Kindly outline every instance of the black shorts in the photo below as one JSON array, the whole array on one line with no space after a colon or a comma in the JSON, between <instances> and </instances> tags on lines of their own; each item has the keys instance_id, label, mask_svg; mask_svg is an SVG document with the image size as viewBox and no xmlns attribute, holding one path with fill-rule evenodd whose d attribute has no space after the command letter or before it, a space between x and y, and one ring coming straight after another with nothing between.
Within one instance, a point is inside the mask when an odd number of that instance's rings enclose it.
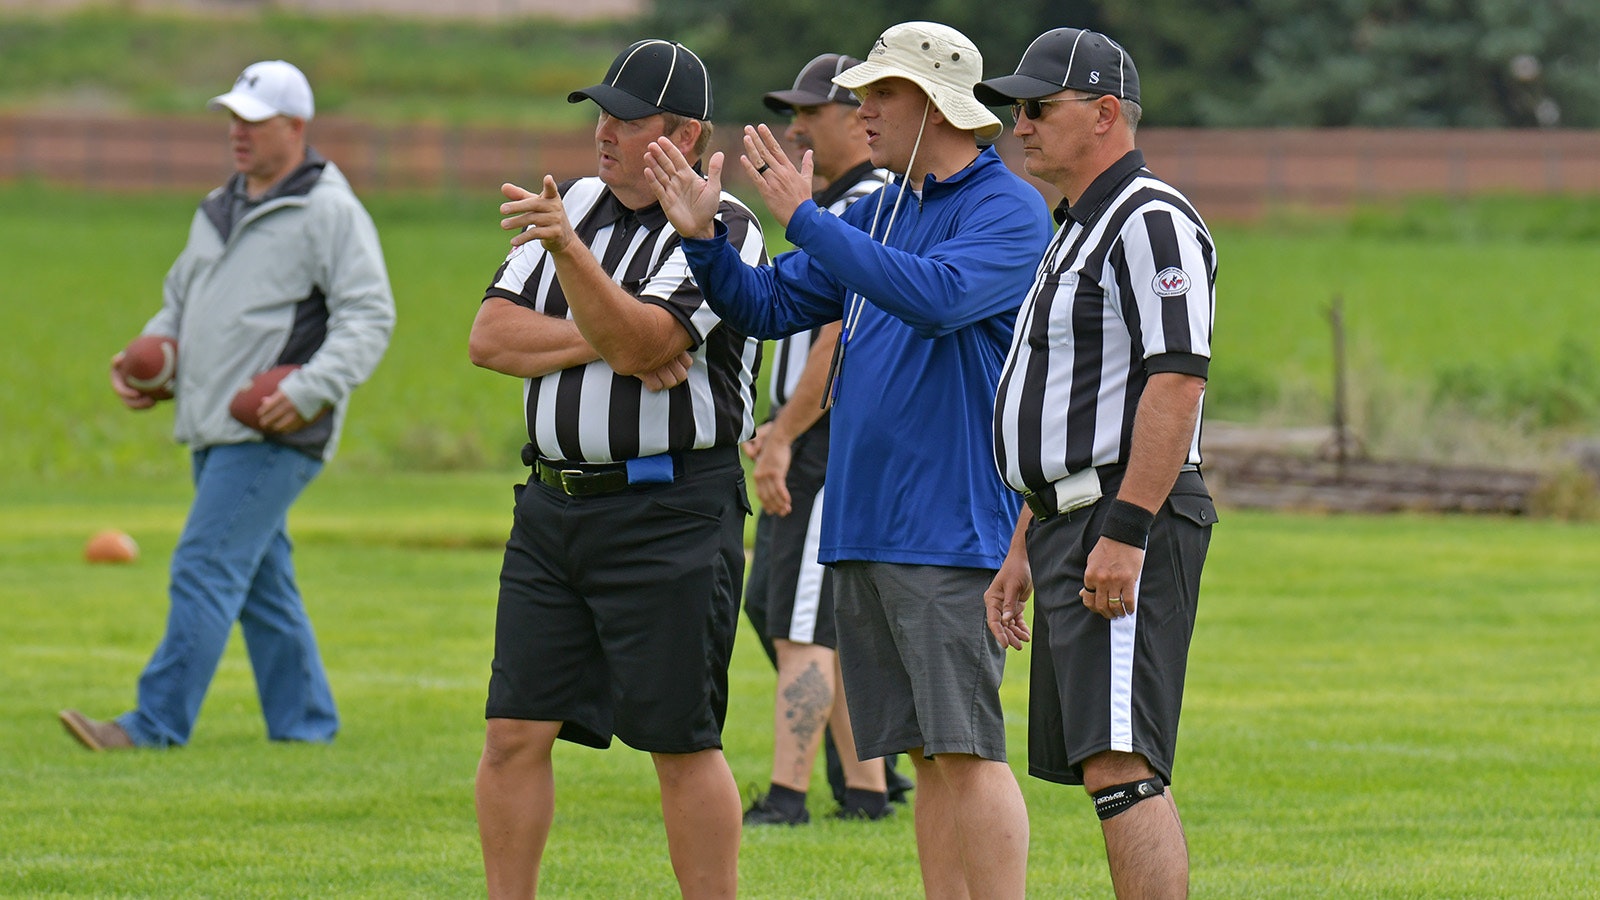
<instances>
[{"instance_id":1,"label":"black shorts","mask_svg":"<svg viewBox=\"0 0 1600 900\"><path fill-rule=\"evenodd\" d=\"M794 441L786 483L791 496L792 512L782 517L762 513L758 521L756 540L745 595L746 614L762 637L837 649L831 574L818 560L822 503L828 455L829 430L826 416Z\"/></svg>"},{"instance_id":2,"label":"black shorts","mask_svg":"<svg viewBox=\"0 0 1600 900\"><path fill-rule=\"evenodd\" d=\"M631 747L650 752L685 753L719 747L728 698L727 671L735 635L743 567L743 517L749 511L742 474L734 448L693 452L698 463L671 484L631 486L615 493L573 498L539 481L518 486L514 520L502 568L486 717L562 722L561 739L600 748L609 746L613 734Z\"/></svg>"},{"instance_id":3,"label":"black shorts","mask_svg":"<svg viewBox=\"0 0 1600 900\"><path fill-rule=\"evenodd\" d=\"M1140 578L1135 613L1110 621L1084 607L1080 595L1088 555L1099 536L1111 494L1089 508L1034 524L1026 537L1036 591L1029 707L1029 771L1034 777L1066 784L1083 784L1082 761L1109 749L1140 754L1165 781L1171 782L1188 652L1194 625L1199 585L1216 511L1199 472L1181 473L1169 498L1155 518Z\"/></svg>"}]
</instances>

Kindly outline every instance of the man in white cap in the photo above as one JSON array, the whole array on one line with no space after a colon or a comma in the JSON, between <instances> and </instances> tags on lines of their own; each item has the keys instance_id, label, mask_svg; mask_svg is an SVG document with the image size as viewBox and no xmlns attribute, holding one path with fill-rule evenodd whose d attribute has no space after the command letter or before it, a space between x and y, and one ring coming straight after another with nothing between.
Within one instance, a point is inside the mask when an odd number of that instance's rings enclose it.
<instances>
[{"instance_id":1,"label":"man in white cap","mask_svg":"<svg viewBox=\"0 0 1600 900\"><path fill-rule=\"evenodd\" d=\"M142 332L177 339L175 435L191 449L195 496L171 563L170 607L165 636L139 680L136 708L112 721L94 721L71 709L60 713L64 725L84 745L95 750L186 745L234 623L240 623L250 656L269 739L326 743L335 737L340 722L310 623L296 583L286 525L287 510L335 451L351 392L370 375L385 352L396 313L375 227L340 170L305 144L305 130L314 113L313 93L301 70L282 60L253 63L208 108L232 113L229 139L236 175L204 199L191 222L188 243L166 276L163 306ZM261 401L256 429L230 415L231 398L254 376L284 364L298 367ZM157 401L129 386L118 370L119 354L112 359L111 386L131 410L149 409Z\"/></svg>"},{"instance_id":2,"label":"man in white cap","mask_svg":"<svg viewBox=\"0 0 1600 900\"><path fill-rule=\"evenodd\" d=\"M1039 193L1007 169L993 149L978 147L1003 127L971 94L981 74L981 55L966 37L944 25L913 21L886 29L862 65L843 71L833 82L856 92L873 162L905 177L836 217L811 200L812 160L791 165L770 129L745 129L743 166L796 249L759 268L743 264L713 219L723 159L713 156L704 179L665 141L650 147L650 177L712 307L750 333L772 339L842 317L820 559L833 567L840 661L859 754L866 758L907 751L917 772L915 819L924 888L929 896L1023 897L1029 827L1022 796L1008 764L999 691L1005 656L983 627L983 594L1005 558L1018 501L998 479L990 441L992 399L1015 316L1050 228Z\"/></svg>"},{"instance_id":3,"label":"man in white cap","mask_svg":"<svg viewBox=\"0 0 1600 900\"><path fill-rule=\"evenodd\" d=\"M1101 821L1114 889L1122 898L1179 898L1188 895L1186 841L1170 788L1185 674L1201 575L1217 513L1199 471L1199 416L1209 368L1217 254L1207 227L1188 200L1146 168L1133 136L1141 114L1138 73L1125 50L1101 33L1062 27L1040 35L1025 52L1015 73L980 82L974 94L989 105L1011 104L1027 172L1053 184L1066 199L1056 212L1061 224L1022 311L995 403L994 450L1008 484L1026 497L1006 570L989 594L989 624L998 642L1014 648L1035 637L1030 686L1030 773L1048 781L1084 786ZM1031 636L1022 616L1030 575L1039 592Z\"/></svg>"}]
</instances>

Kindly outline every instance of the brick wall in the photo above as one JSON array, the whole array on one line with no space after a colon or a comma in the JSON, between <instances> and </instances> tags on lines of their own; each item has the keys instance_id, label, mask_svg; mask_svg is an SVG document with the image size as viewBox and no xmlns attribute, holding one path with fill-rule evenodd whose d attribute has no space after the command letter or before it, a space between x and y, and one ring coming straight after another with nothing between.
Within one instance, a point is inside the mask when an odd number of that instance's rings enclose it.
<instances>
[{"instance_id":1,"label":"brick wall","mask_svg":"<svg viewBox=\"0 0 1600 900\"><path fill-rule=\"evenodd\" d=\"M1491 193L1600 195L1600 131L1201 130L1152 128L1140 130L1139 142L1152 168L1186 192L1210 221L1248 220L1275 206L1337 211L1355 202L1409 194L1464 195ZM360 190L455 191L493 195L503 180L533 183L546 172L565 178L594 172L592 137L587 129L566 133L432 126L380 126L326 116L312 123L310 140L345 170ZM204 189L221 181L230 171L224 120L0 116L0 182L27 178L105 190ZM1020 154L1008 134L999 147L1012 167L1020 169ZM736 128L718 130L722 150L735 153ZM1059 199L1048 185L1035 183L1050 202ZM739 191L737 166L729 166L731 186Z\"/></svg>"}]
</instances>

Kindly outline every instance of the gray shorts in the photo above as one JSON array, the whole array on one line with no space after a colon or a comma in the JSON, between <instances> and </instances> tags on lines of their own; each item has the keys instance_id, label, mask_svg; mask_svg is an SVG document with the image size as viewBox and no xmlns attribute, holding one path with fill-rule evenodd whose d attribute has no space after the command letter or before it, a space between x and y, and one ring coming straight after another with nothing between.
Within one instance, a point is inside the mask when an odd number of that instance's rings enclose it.
<instances>
[{"instance_id":1,"label":"gray shorts","mask_svg":"<svg viewBox=\"0 0 1600 900\"><path fill-rule=\"evenodd\" d=\"M956 752L998 761L1006 761L1004 720L998 693L1005 662L1004 651L987 629L983 596L995 573L984 569L855 561L835 564L833 578L839 657L858 756L864 760L921 747L925 756Z\"/></svg>"}]
</instances>

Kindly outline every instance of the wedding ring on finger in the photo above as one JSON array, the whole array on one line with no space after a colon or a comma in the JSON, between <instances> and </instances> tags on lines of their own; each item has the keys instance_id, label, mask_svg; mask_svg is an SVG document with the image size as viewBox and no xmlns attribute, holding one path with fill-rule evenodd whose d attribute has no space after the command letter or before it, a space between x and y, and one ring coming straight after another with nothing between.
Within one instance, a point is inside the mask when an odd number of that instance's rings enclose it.
<instances>
[{"instance_id":1,"label":"wedding ring on finger","mask_svg":"<svg viewBox=\"0 0 1600 900\"><path fill-rule=\"evenodd\" d=\"M765 174L770 168L770 164L763 162L755 171L757 175Z\"/></svg>"}]
</instances>

